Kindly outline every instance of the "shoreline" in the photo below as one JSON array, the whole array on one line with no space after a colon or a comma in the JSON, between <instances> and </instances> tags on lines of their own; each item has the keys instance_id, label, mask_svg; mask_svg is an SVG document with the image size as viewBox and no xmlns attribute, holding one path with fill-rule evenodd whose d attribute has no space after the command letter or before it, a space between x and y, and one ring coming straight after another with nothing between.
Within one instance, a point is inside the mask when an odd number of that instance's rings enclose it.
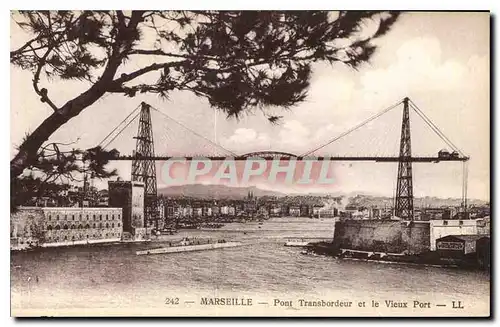
<instances>
[{"instance_id":1,"label":"shoreline","mask_svg":"<svg viewBox=\"0 0 500 327\"><path fill-rule=\"evenodd\" d=\"M181 242L185 237L202 242L210 241L214 243L222 239L226 241L241 242L255 241L256 238L266 241L283 244L291 240L303 239L312 242L325 241L330 238L318 236L303 237L289 235L277 236L260 236L256 234L267 230L223 230L219 229L209 230L187 229L180 229L176 234L163 234L158 236L152 235L149 239L143 240L112 240L108 241L83 243L83 242L53 245L44 244L31 247L19 248L11 248L10 252L27 252L43 250L49 250L73 248L91 248L105 246L147 245L145 244L155 245L169 243L176 243ZM216 233L219 233L230 234L222 236ZM293 232L294 230L289 230Z\"/></svg>"},{"instance_id":2,"label":"shoreline","mask_svg":"<svg viewBox=\"0 0 500 327\"><path fill-rule=\"evenodd\" d=\"M438 252L434 251L413 254L401 253L389 253L370 251L365 251L350 249L335 248L332 243L322 242L311 242L304 247L307 254L312 254L346 260L382 263L432 267L447 268L454 268L466 270L477 270L490 271L490 266L484 265L477 261L475 257L453 258L449 258L441 257Z\"/></svg>"}]
</instances>

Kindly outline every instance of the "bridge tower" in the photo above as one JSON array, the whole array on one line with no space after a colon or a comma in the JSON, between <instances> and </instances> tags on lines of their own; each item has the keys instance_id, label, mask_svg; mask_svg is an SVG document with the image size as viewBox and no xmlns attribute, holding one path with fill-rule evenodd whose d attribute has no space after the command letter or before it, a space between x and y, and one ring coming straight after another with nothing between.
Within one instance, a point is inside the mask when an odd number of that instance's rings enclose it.
<instances>
[{"instance_id":1,"label":"bridge tower","mask_svg":"<svg viewBox=\"0 0 500 327\"><path fill-rule=\"evenodd\" d=\"M140 159L134 159L132 165L132 181L139 181L144 183L144 213L145 227L149 227L153 226L158 230L159 220L157 201L157 184L155 162L153 159L146 160ZM154 145L150 110L150 106L144 102L142 102L137 136L135 137L136 141L136 149L133 157L154 157Z\"/></svg>"},{"instance_id":2,"label":"bridge tower","mask_svg":"<svg viewBox=\"0 0 500 327\"><path fill-rule=\"evenodd\" d=\"M414 217L413 198L412 167L411 154L411 136L410 129L409 106L409 99L407 96L403 101L404 106L403 111L401 135L398 171L397 180L397 185L395 201L395 216L396 216L404 220L413 220Z\"/></svg>"}]
</instances>

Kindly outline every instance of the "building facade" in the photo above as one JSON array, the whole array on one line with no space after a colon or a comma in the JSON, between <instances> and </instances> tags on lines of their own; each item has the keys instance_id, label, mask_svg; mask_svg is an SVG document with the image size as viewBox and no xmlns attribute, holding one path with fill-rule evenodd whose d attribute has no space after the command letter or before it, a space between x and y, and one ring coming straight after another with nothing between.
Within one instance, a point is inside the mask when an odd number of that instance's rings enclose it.
<instances>
[{"instance_id":1,"label":"building facade","mask_svg":"<svg viewBox=\"0 0 500 327\"><path fill-rule=\"evenodd\" d=\"M11 214L11 249L22 249L39 246L45 247L71 245L121 241L123 229L122 208L89 208L67 207L47 207L43 208L35 207L22 207L15 213Z\"/></svg>"},{"instance_id":2,"label":"building facade","mask_svg":"<svg viewBox=\"0 0 500 327\"><path fill-rule=\"evenodd\" d=\"M431 250L434 251L436 250L436 240L446 236L453 235L490 235L489 224L489 217L487 218L470 219L460 220L430 220L430 240Z\"/></svg>"}]
</instances>

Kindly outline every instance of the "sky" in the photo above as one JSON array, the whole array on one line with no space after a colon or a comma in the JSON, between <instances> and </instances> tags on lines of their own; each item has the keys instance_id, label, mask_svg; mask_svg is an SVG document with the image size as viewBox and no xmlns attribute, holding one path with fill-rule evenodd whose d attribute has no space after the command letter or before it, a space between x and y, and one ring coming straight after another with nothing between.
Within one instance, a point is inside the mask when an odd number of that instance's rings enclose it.
<instances>
[{"instance_id":1,"label":"sky","mask_svg":"<svg viewBox=\"0 0 500 327\"><path fill-rule=\"evenodd\" d=\"M141 95L130 99L120 95L107 95L73 119L54 134L50 141L75 142L74 147L87 148L97 145L118 124L144 100L181 124L227 149L238 154L266 150L282 151L301 154L322 144L393 104L408 96L458 148L471 158L468 165L468 194L470 198L489 200L489 147L490 92L489 25L489 13L474 13L418 12L404 14L387 35L375 42L380 47L369 63L362 65L357 71L340 64L315 63L307 100L288 110L277 108L269 109L283 117L278 125L270 124L259 110L236 119L228 119L210 107L206 100L185 92L173 92L167 101L152 95ZM362 192L389 196L394 194L397 172L397 163L351 162L339 162L331 164L336 182L328 186L271 184L262 180L253 183L260 188L303 193L311 192L338 193ZM324 155L397 155L401 125L401 105L338 142L322 149ZM30 73L11 66L11 158L25 133L32 131L51 113L51 109L40 102L32 88ZM413 164L414 196L461 197L462 163ZM205 140L193 135L180 125L153 111L153 123L156 153L176 155L215 150ZM446 146L412 111L411 118L413 155L433 155ZM62 104L83 91L85 86L78 82L54 82L44 82L51 97L57 104ZM123 153L131 153L134 146L132 137L138 128L133 122L111 145ZM11 23L11 49L18 47L26 37L15 25ZM118 168L123 179L130 179L131 162L116 162L111 165ZM148 63L137 61L129 64L129 69L136 69ZM105 182L97 182L96 186L105 187Z\"/></svg>"}]
</instances>

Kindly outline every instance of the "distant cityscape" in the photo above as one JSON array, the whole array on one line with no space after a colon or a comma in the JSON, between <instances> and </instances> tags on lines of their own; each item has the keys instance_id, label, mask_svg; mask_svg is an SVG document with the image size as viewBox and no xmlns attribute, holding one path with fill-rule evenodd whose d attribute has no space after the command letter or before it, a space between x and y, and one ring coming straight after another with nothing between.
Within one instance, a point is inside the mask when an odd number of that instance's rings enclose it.
<instances>
[{"instance_id":1,"label":"distant cityscape","mask_svg":"<svg viewBox=\"0 0 500 327\"><path fill-rule=\"evenodd\" d=\"M160 222L159 228L196 228L201 226L218 227L225 223L267 219L273 217L295 217L357 219L391 219L394 210L392 198L359 194L351 196L343 195L271 195L255 196L256 191L260 191L264 194L273 194L250 186L249 188L238 188L239 193L246 190L246 196L228 196L224 193L217 198L203 194L196 196L186 196L182 193L174 194L170 191L158 195L158 218ZM414 220L422 221L448 219L467 219L482 218L490 215L490 205L487 201L471 200L466 211L459 199L415 198ZM72 185L55 195L31 199L24 206L43 207L92 207L96 208L109 206L109 189L103 189L99 190L88 182L82 186ZM230 191L234 188L223 186ZM183 192L181 187L175 192ZM201 185L207 188L211 185Z\"/></svg>"}]
</instances>

